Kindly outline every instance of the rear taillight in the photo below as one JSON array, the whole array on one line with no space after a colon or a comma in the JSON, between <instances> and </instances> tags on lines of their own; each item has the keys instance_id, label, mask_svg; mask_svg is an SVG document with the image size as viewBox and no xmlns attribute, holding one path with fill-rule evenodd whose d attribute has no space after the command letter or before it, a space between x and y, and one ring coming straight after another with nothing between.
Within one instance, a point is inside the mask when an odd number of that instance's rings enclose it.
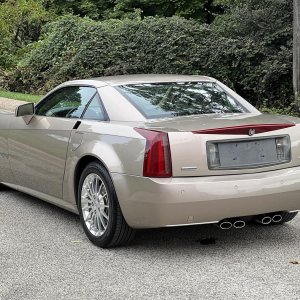
<instances>
[{"instance_id":1,"label":"rear taillight","mask_svg":"<svg viewBox=\"0 0 300 300\"><path fill-rule=\"evenodd\" d=\"M283 136L285 137L279 137L275 139L277 154L277 159L280 161L289 161L290 159L291 153L291 149L290 140L288 136Z\"/></svg>"},{"instance_id":2,"label":"rear taillight","mask_svg":"<svg viewBox=\"0 0 300 300\"><path fill-rule=\"evenodd\" d=\"M136 131L143 136L146 140L146 144L144 158L143 176L148 177L164 177L164 178L172 176L172 172L171 155L168 133L138 128L135 128Z\"/></svg>"}]
</instances>

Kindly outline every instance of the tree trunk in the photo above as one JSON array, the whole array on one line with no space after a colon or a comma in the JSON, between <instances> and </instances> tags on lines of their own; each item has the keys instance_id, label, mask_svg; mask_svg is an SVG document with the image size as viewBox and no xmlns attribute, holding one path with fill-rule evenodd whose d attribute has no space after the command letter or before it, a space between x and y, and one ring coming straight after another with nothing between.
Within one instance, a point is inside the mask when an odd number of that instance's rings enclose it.
<instances>
[{"instance_id":1,"label":"tree trunk","mask_svg":"<svg viewBox=\"0 0 300 300\"><path fill-rule=\"evenodd\" d=\"M293 34L293 84L295 100L296 105L300 110L300 0L293 0L294 6Z\"/></svg>"}]
</instances>

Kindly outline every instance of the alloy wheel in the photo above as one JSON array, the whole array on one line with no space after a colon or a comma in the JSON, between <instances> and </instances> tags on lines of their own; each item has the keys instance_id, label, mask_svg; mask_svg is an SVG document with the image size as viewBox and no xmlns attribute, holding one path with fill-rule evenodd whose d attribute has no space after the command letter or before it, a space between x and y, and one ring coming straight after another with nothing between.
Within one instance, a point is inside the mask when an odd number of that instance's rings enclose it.
<instances>
[{"instance_id":1,"label":"alloy wheel","mask_svg":"<svg viewBox=\"0 0 300 300\"><path fill-rule=\"evenodd\" d=\"M109 197L106 186L100 176L94 173L90 173L85 179L82 186L81 195L81 204L82 214L85 224L87 228L91 234L97 237L102 236L105 232L109 223Z\"/></svg>"}]
</instances>

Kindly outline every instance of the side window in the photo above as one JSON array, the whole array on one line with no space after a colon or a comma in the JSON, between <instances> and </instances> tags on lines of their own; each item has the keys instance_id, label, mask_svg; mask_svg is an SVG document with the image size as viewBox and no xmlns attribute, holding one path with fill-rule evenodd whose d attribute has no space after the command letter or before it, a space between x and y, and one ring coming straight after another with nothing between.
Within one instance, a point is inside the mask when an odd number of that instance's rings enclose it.
<instances>
[{"instance_id":1,"label":"side window","mask_svg":"<svg viewBox=\"0 0 300 300\"><path fill-rule=\"evenodd\" d=\"M58 90L42 101L36 108L36 115L67 118L79 118L82 114L90 100L96 92L96 89L91 87L69 86L70 87L65 87Z\"/></svg>"},{"instance_id":2,"label":"side window","mask_svg":"<svg viewBox=\"0 0 300 300\"><path fill-rule=\"evenodd\" d=\"M105 120L106 118L104 110L101 104L101 100L98 94L99 93L96 93L93 98L85 112L83 116L83 119L96 120Z\"/></svg>"}]
</instances>

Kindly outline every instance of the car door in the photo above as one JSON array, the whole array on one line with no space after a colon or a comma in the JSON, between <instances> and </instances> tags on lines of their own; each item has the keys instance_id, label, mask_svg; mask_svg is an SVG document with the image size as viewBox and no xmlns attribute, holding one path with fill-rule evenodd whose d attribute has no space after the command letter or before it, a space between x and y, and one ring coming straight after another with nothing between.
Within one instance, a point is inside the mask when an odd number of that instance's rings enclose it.
<instances>
[{"instance_id":1,"label":"car door","mask_svg":"<svg viewBox=\"0 0 300 300\"><path fill-rule=\"evenodd\" d=\"M13 117L12 113L7 113L2 111L1 113L0 111L0 182L9 183L13 182L13 178L9 162L8 149L8 141L7 143L9 129L9 125Z\"/></svg>"},{"instance_id":2,"label":"car door","mask_svg":"<svg viewBox=\"0 0 300 300\"><path fill-rule=\"evenodd\" d=\"M92 87L76 86L66 86L55 91L39 103L36 107L35 114L29 124L25 123L22 117L16 117L11 124L8 141L10 165L17 184L18 185L58 198L62 199L63 191L63 180L64 176L67 151L71 133L76 123L81 116L90 101L96 92L96 89Z\"/></svg>"}]
</instances>

